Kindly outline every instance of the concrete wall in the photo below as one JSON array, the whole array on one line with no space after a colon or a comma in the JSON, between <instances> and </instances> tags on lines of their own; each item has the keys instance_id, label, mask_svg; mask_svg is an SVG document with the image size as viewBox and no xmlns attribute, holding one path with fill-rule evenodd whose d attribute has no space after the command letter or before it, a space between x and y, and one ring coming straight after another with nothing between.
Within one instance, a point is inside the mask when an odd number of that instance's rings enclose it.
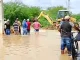
<instances>
[{"instance_id":1,"label":"concrete wall","mask_svg":"<svg viewBox=\"0 0 80 60\"><path fill-rule=\"evenodd\" d=\"M2 35L3 31L3 24L4 26L3 21L4 21L3 18L3 13L2 4L3 0L0 0L0 52L1 56L0 54L0 60L4 60L5 59L1 57L5 57L3 55L4 52L3 47L4 49L3 44L3 39Z\"/></svg>"},{"instance_id":2,"label":"concrete wall","mask_svg":"<svg viewBox=\"0 0 80 60\"><path fill-rule=\"evenodd\" d=\"M2 7L3 3L3 0L0 0L0 35L2 35L3 31L3 26L4 28L3 24L4 26L3 20L4 22L3 15L3 5Z\"/></svg>"}]
</instances>

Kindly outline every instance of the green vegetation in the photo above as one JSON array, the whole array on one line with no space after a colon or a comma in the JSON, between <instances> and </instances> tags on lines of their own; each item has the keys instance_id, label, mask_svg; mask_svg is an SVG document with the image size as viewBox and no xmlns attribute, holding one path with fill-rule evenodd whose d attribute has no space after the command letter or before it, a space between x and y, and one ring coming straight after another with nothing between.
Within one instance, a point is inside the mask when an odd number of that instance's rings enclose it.
<instances>
[{"instance_id":1,"label":"green vegetation","mask_svg":"<svg viewBox=\"0 0 80 60\"><path fill-rule=\"evenodd\" d=\"M16 18L20 18L18 19L22 22L23 19L28 19L28 17L31 21L34 17L38 16L41 11L39 7L29 7L23 4L19 3L7 2L9 3L4 3L4 18L9 19L10 19L12 25Z\"/></svg>"},{"instance_id":2,"label":"green vegetation","mask_svg":"<svg viewBox=\"0 0 80 60\"><path fill-rule=\"evenodd\" d=\"M72 15L75 19L76 17L77 22L80 22L80 14L74 14L76 15Z\"/></svg>"},{"instance_id":3,"label":"green vegetation","mask_svg":"<svg viewBox=\"0 0 80 60\"><path fill-rule=\"evenodd\" d=\"M9 19L10 19L12 25L13 23L14 22L16 18L20 18L18 19L22 22L23 19L28 19L29 18L32 22L34 18L39 16L39 15L42 10L41 11L40 7L35 7L37 6L33 7L30 7L26 5L22 4L24 3L19 3L7 2L9 3L4 3L4 18ZM57 6L59 7L50 7L46 10L44 10L45 13L49 15L49 16L54 22L56 19L58 10L65 9L67 9L61 6ZM49 22L45 19L47 18L41 17L40 16L39 21L42 25L43 27L47 27L50 26ZM71 15L77 19L77 21L80 21L80 14L76 14L78 15Z\"/></svg>"}]
</instances>

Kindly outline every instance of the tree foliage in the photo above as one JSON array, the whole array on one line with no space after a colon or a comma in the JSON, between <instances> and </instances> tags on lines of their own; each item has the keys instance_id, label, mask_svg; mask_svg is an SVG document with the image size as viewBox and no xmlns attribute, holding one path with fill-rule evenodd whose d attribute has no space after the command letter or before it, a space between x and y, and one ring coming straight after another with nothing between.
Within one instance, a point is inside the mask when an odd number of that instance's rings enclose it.
<instances>
[{"instance_id":1,"label":"tree foliage","mask_svg":"<svg viewBox=\"0 0 80 60\"><path fill-rule=\"evenodd\" d=\"M57 15L59 10L63 10L67 9L61 6L57 6L59 7L50 7L46 10L44 10L44 13L48 15L51 20L56 21ZM45 19L47 18L42 18L44 17L40 18L39 20L42 24L42 25L46 27L50 26L49 22ZM44 23L45 23L45 24L44 25Z\"/></svg>"},{"instance_id":2,"label":"tree foliage","mask_svg":"<svg viewBox=\"0 0 80 60\"><path fill-rule=\"evenodd\" d=\"M11 25L17 17L18 19L19 17L20 22L21 21L24 19L29 19L27 18L31 19L37 16L38 16L41 11L39 7L30 7L21 3L7 2L9 3L4 3L4 18L12 20L11 21Z\"/></svg>"},{"instance_id":3,"label":"tree foliage","mask_svg":"<svg viewBox=\"0 0 80 60\"><path fill-rule=\"evenodd\" d=\"M77 22L80 22L80 14L73 14L75 15L71 15L75 18L76 18Z\"/></svg>"},{"instance_id":4,"label":"tree foliage","mask_svg":"<svg viewBox=\"0 0 80 60\"><path fill-rule=\"evenodd\" d=\"M28 18L32 21L33 18L38 17L40 13L42 10L41 11L40 7L31 7L33 6L30 7L26 5L22 4L24 3L15 2L17 3L11 2L7 2L9 3L4 3L4 18L9 19L10 19L12 25L13 23L14 22L16 18L20 18L18 19L22 22L23 19L28 19ZM44 10L44 13L48 15L50 15L48 16L52 19L51 20L55 21L57 17L57 14L59 10L63 10L67 9L62 6L58 6L56 7L49 7L48 9ZM39 22L45 27L50 26L49 22L45 19L47 18L41 17L40 16ZM77 19L77 21L80 21L80 14L75 14L77 15L72 15L73 17Z\"/></svg>"}]
</instances>

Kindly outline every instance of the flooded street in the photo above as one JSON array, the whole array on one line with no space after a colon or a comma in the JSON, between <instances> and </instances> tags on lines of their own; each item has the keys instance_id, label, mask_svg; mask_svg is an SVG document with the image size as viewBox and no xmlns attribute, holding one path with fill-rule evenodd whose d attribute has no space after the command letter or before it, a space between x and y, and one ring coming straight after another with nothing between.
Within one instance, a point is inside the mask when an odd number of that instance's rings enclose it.
<instances>
[{"instance_id":1,"label":"flooded street","mask_svg":"<svg viewBox=\"0 0 80 60\"><path fill-rule=\"evenodd\" d=\"M1 51L0 54L0 60L71 60L71 56L70 58L67 54L63 55L60 54L60 36L59 32L58 32L54 30L55 31L51 30L44 30L42 31L41 31L39 35L35 35L35 33L31 32L31 35L27 35L25 36L21 35L20 37L20 35L16 36L18 35L3 36L3 40L2 38L3 42L3 45L0 50Z\"/></svg>"}]
</instances>

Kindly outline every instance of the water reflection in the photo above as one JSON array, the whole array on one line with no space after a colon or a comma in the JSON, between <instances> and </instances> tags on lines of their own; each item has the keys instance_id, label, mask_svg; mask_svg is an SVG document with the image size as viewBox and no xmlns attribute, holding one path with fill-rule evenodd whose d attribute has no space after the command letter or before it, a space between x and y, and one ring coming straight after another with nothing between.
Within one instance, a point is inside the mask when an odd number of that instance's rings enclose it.
<instances>
[{"instance_id":1,"label":"water reflection","mask_svg":"<svg viewBox=\"0 0 80 60\"><path fill-rule=\"evenodd\" d=\"M72 60L70 55L69 57L67 54L62 55L60 56L60 60Z\"/></svg>"}]
</instances>

